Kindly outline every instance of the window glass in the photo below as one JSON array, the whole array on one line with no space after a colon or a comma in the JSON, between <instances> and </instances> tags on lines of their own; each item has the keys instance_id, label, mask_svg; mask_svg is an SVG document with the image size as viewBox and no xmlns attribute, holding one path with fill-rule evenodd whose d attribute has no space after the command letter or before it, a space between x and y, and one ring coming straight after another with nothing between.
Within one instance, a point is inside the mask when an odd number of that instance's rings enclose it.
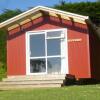
<instances>
[{"instance_id":1,"label":"window glass","mask_svg":"<svg viewBox=\"0 0 100 100\"><path fill-rule=\"evenodd\" d=\"M30 61L30 72L33 73L46 72L46 64L44 63L46 63L45 59L34 59L36 60L32 59Z\"/></svg>"},{"instance_id":2,"label":"window glass","mask_svg":"<svg viewBox=\"0 0 100 100\"><path fill-rule=\"evenodd\" d=\"M36 35L31 35L30 38L30 56L32 57L45 56L45 35L43 34L40 34Z\"/></svg>"},{"instance_id":3,"label":"window glass","mask_svg":"<svg viewBox=\"0 0 100 100\"><path fill-rule=\"evenodd\" d=\"M50 31L52 32L47 32L47 38L52 37L60 37L62 32L63 31Z\"/></svg>"},{"instance_id":4,"label":"window glass","mask_svg":"<svg viewBox=\"0 0 100 100\"><path fill-rule=\"evenodd\" d=\"M47 42L47 55L49 56L53 55L51 56L56 55L60 55L60 47L61 39L48 39Z\"/></svg>"},{"instance_id":5,"label":"window glass","mask_svg":"<svg viewBox=\"0 0 100 100\"><path fill-rule=\"evenodd\" d=\"M48 65L47 69L48 73L53 74L57 74L61 72L61 58L55 57L53 58L47 58L47 67Z\"/></svg>"}]
</instances>

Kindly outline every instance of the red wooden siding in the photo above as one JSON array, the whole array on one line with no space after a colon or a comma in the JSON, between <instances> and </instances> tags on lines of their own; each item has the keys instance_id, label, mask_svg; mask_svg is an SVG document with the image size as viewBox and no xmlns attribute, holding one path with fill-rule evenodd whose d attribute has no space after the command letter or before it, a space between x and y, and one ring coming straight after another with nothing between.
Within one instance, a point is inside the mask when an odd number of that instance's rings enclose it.
<instances>
[{"instance_id":1,"label":"red wooden siding","mask_svg":"<svg viewBox=\"0 0 100 100\"><path fill-rule=\"evenodd\" d=\"M68 30L68 39L74 39L76 38L81 39L83 40L76 42L78 41L74 42L69 42L68 45L69 45L68 48L68 53L69 55L68 54L69 62L69 73L73 75L75 75L76 78L89 78L91 77L90 68L90 60L89 49L88 34L86 34L84 33L71 30Z\"/></svg>"},{"instance_id":2,"label":"red wooden siding","mask_svg":"<svg viewBox=\"0 0 100 100\"><path fill-rule=\"evenodd\" d=\"M84 25L65 20L62 20L58 18L53 17L45 18L40 17L32 22L26 24L21 27L22 31L16 32L20 29L18 28L17 28L9 32L8 40L7 45L7 57L8 75L25 75L26 73L26 64L25 45L25 33L26 31L43 30L52 29L63 28L67 28L68 31L66 35L68 35L68 40L71 39L75 39L79 38L83 40L82 41L76 42L68 42L68 54L69 70L69 74L75 75L76 78L90 78L91 76L90 69L90 65L89 44L89 40L88 35L89 35L87 31L88 30L86 25ZM32 26L32 27L29 26L33 25Z\"/></svg>"},{"instance_id":3,"label":"red wooden siding","mask_svg":"<svg viewBox=\"0 0 100 100\"><path fill-rule=\"evenodd\" d=\"M15 31L13 31L9 32L9 34L7 44L7 74L10 75L25 75L26 71L26 63L25 56L26 58L25 53L26 55L25 50L25 34L22 34L22 32L19 36L18 33L13 33L19 29L15 29Z\"/></svg>"}]
</instances>

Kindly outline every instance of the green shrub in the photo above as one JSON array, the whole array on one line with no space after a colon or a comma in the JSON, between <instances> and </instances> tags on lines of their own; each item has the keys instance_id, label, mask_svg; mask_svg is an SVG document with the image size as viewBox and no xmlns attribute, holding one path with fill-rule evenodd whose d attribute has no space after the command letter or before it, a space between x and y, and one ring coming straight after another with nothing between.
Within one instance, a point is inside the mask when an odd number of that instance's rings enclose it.
<instances>
[{"instance_id":1,"label":"green shrub","mask_svg":"<svg viewBox=\"0 0 100 100\"><path fill-rule=\"evenodd\" d=\"M6 77L6 66L7 65L3 64L0 63L1 64L0 67L0 80L1 82L2 78Z\"/></svg>"},{"instance_id":2,"label":"green shrub","mask_svg":"<svg viewBox=\"0 0 100 100\"><path fill-rule=\"evenodd\" d=\"M6 76L6 41L7 35L5 31L4 30L0 30L0 80L4 77Z\"/></svg>"}]
</instances>

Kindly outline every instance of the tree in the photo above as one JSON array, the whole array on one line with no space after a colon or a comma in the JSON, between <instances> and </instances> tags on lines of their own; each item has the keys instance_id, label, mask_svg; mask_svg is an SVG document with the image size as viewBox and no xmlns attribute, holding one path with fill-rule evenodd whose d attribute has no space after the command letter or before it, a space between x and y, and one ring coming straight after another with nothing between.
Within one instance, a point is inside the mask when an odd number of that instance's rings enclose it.
<instances>
[{"instance_id":1,"label":"tree","mask_svg":"<svg viewBox=\"0 0 100 100\"><path fill-rule=\"evenodd\" d=\"M23 12L22 11L18 9L14 10L5 9L3 13L3 14L0 15L0 22L2 22L6 20L19 14Z\"/></svg>"},{"instance_id":2,"label":"tree","mask_svg":"<svg viewBox=\"0 0 100 100\"><path fill-rule=\"evenodd\" d=\"M60 5L62 5L62 6L66 4L67 3L63 0L60 0Z\"/></svg>"},{"instance_id":3,"label":"tree","mask_svg":"<svg viewBox=\"0 0 100 100\"><path fill-rule=\"evenodd\" d=\"M53 7L60 10L62 10L74 13L84 15L89 16L92 21L97 25L100 25L100 2L82 2L78 3L64 3L64 5L58 4Z\"/></svg>"},{"instance_id":4,"label":"tree","mask_svg":"<svg viewBox=\"0 0 100 100\"><path fill-rule=\"evenodd\" d=\"M100 0L97 0L95 1L100 2Z\"/></svg>"}]
</instances>

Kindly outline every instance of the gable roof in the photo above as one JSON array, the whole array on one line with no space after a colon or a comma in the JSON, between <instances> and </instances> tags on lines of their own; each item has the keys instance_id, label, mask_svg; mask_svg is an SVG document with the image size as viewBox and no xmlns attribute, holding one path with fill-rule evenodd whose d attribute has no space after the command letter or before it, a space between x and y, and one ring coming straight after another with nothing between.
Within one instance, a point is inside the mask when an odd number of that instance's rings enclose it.
<instances>
[{"instance_id":1,"label":"gable roof","mask_svg":"<svg viewBox=\"0 0 100 100\"><path fill-rule=\"evenodd\" d=\"M34 8L22 13L23 14L20 14L16 16L1 23L0 24L0 28L6 27L7 26L11 24L12 23L17 22L17 21L22 19L28 16L33 15L34 16L36 12L41 11L47 12L51 14L56 14L57 15L64 16L65 18L69 18L67 17L74 19L78 21L79 20L81 20L81 23L83 20L83 24L87 18L88 20L88 16L85 16L77 14L72 13L59 10L57 10L55 9L42 6L36 6L38 7L34 7ZM56 15L54 15L54 16L55 16Z\"/></svg>"}]
</instances>

